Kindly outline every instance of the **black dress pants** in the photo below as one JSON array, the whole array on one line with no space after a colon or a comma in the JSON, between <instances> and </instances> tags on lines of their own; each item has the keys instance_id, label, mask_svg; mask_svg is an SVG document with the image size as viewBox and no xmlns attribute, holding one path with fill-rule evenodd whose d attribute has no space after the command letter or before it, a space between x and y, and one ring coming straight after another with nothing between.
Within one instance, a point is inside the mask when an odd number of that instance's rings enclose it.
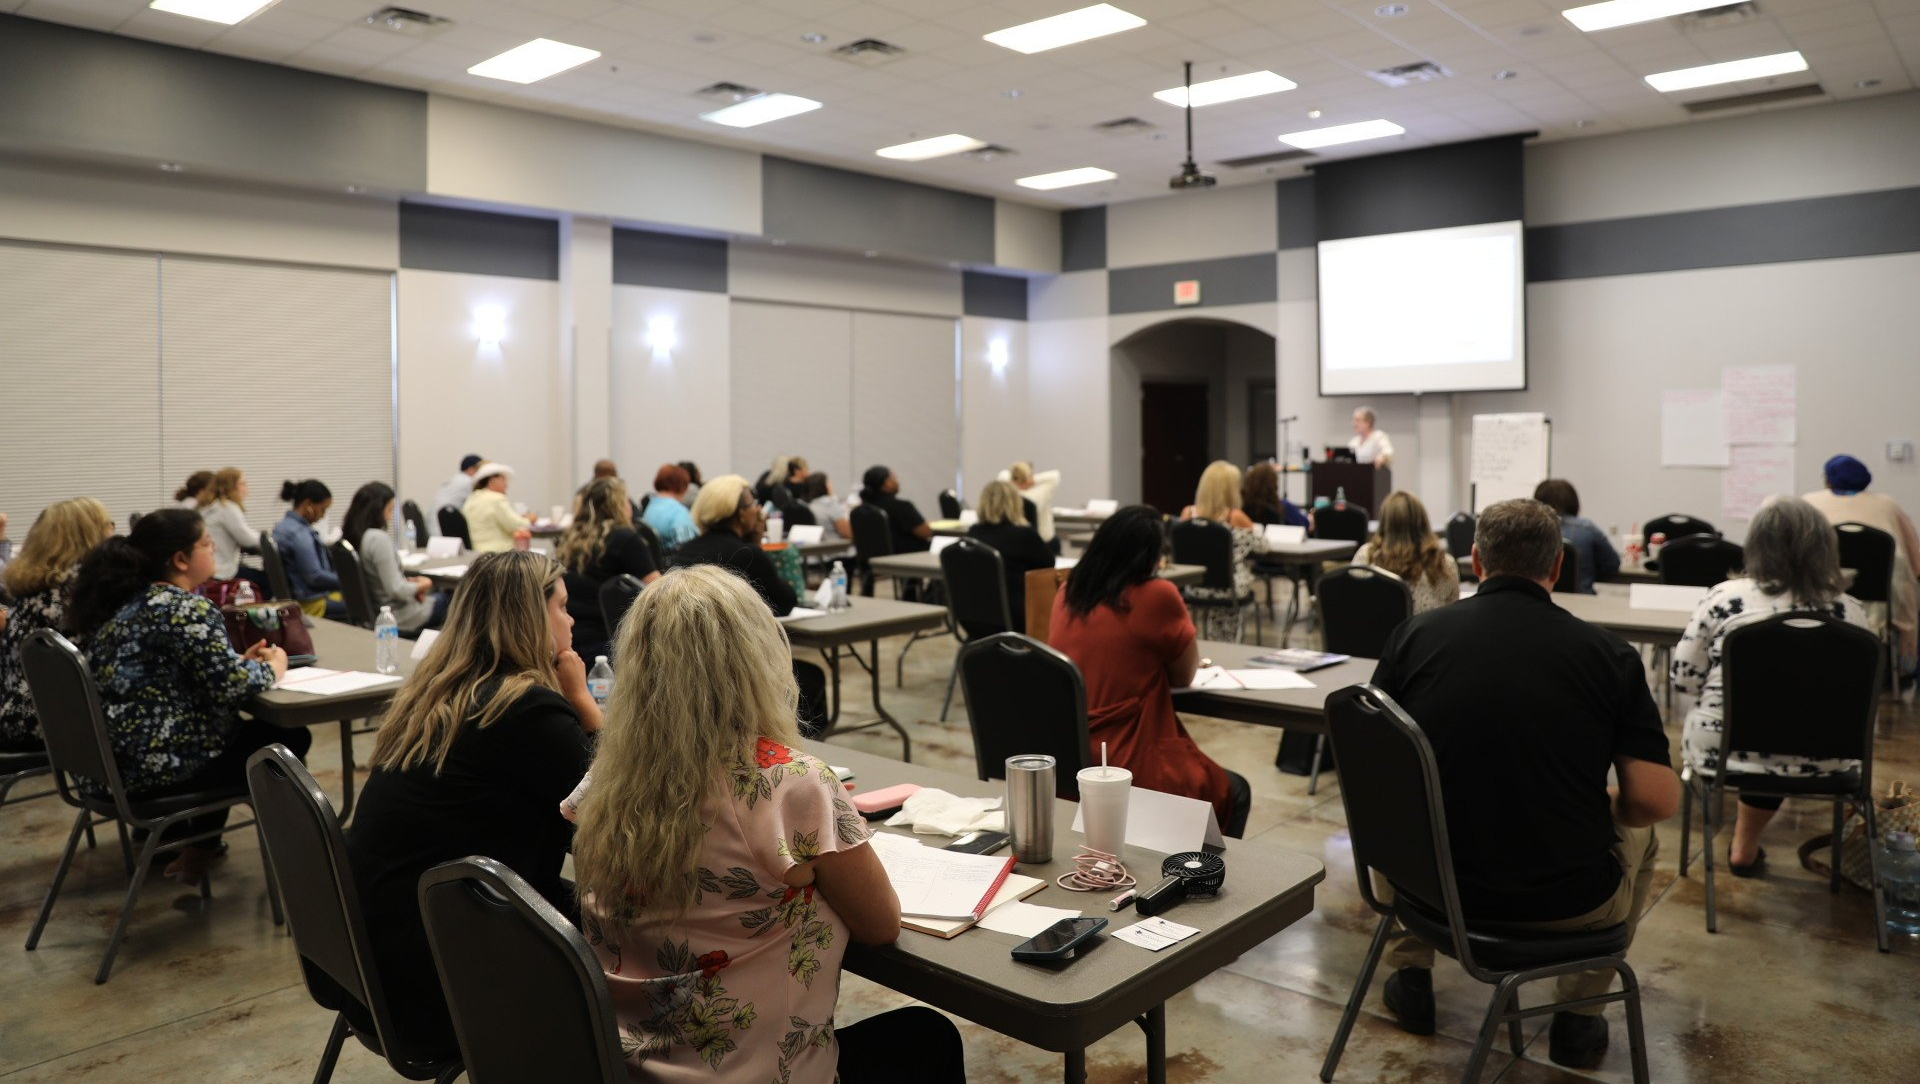
<instances>
[{"instance_id":1,"label":"black dress pants","mask_svg":"<svg viewBox=\"0 0 1920 1084\"><path fill-rule=\"evenodd\" d=\"M146 791L132 797L138 800L245 786L246 762L255 751L275 743L283 744L303 760L312 743L312 733L306 728L282 728L250 719L241 721L229 737L225 748L193 775L178 782ZM223 809L175 823L163 834L162 843L220 829L227 823L230 808ZM217 836L190 845L199 849L218 850L222 844Z\"/></svg>"},{"instance_id":2,"label":"black dress pants","mask_svg":"<svg viewBox=\"0 0 1920 1084\"><path fill-rule=\"evenodd\" d=\"M949 1019L928 1007L912 1006L883 1013L834 1031L839 1046L838 1067L839 1084L890 1084L910 1080L920 1084L965 1084L964 1049L957 1028Z\"/></svg>"}]
</instances>

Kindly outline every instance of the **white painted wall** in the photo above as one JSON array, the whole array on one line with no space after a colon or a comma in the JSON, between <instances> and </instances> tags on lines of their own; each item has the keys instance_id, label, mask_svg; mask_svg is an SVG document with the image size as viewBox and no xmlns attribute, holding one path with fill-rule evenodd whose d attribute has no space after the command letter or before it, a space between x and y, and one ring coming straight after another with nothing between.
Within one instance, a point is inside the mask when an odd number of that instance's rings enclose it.
<instances>
[{"instance_id":1,"label":"white painted wall","mask_svg":"<svg viewBox=\"0 0 1920 1084\"><path fill-rule=\"evenodd\" d=\"M567 431L559 416L568 408L561 395L559 343L559 285L553 282L402 269L398 275L399 419L401 492L425 502L455 470L462 455L476 453L513 466L517 472L508 497L538 510L569 501L575 484L566 463ZM506 335L497 347L481 346L472 333L475 309L492 304L505 310Z\"/></svg>"},{"instance_id":2,"label":"white painted wall","mask_svg":"<svg viewBox=\"0 0 1920 1084\"><path fill-rule=\"evenodd\" d=\"M611 428L612 224L605 219L565 216L560 223L560 299L556 349L562 361L564 422L570 476L584 480L591 477L592 463L611 454L613 444Z\"/></svg>"},{"instance_id":3,"label":"white painted wall","mask_svg":"<svg viewBox=\"0 0 1920 1084\"><path fill-rule=\"evenodd\" d=\"M1273 251L1277 234L1277 198L1271 182L1171 194L1160 198L1109 205L1107 212L1107 254L1109 267L1130 267Z\"/></svg>"},{"instance_id":4,"label":"white painted wall","mask_svg":"<svg viewBox=\"0 0 1920 1084\"><path fill-rule=\"evenodd\" d=\"M662 463L692 460L710 477L731 471L731 343L730 302L727 295L651 287L615 286L612 291L612 374L610 395L612 455L636 490L647 486ZM649 324L656 319L671 321L679 345L670 351L655 351L648 343Z\"/></svg>"},{"instance_id":5,"label":"white painted wall","mask_svg":"<svg viewBox=\"0 0 1920 1084\"><path fill-rule=\"evenodd\" d=\"M960 495L969 508L977 505L982 488L1015 460L1034 457L1030 399L1031 360L1027 322L967 316L962 321L962 404L960 428L962 481ZM997 371L992 361L995 342L1003 343L1007 363Z\"/></svg>"},{"instance_id":6,"label":"white painted wall","mask_svg":"<svg viewBox=\"0 0 1920 1084\"><path fill-rule=\"evenodd\" d=\"M948 316L962 314L961 271L883 259L854 257L768 244L736 242L729 247L729 292L738 299L838 308Z\"/></svg>"},{"instance_id":7,"label":"white painted wall","mask_svg":"<svg viewBox=\"0 0 1920 1084\"><path fill-rule=\"evenodd\" d=\"M1061 224L1059 210L1002 200L995 200L995 263L997 267L1038 272L1059 273L1061 265Z\"/></svg>"},{"instance_id":8,"label":"white painted wall","mask_svg":"<svg viewBox=\"0 0 1920 1084\"><path fill-rule=\"evenodd\" d=\"M1107 280L1105 271L1088 271L1034 279L1029 284L1028 352L1029 432L1026 455L1038 469L1059 469L1063 474L1056 501L1064 506L1083 506L1088 499L1112 496L1110 441L1110 381Z\"/></svg>"}]
</instances>

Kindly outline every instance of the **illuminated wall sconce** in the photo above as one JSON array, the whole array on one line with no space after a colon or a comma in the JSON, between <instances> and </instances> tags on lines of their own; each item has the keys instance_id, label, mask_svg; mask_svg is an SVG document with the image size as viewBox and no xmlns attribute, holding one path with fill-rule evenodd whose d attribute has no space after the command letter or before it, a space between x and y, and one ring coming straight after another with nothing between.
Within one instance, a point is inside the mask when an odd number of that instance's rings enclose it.
<instances>
[{"instance_id":1,"label":"illuminated wall sconce","mask_svg":"<svg viewBox=\"0 0 1920 1084\"><path fill-rule=\"evenodd\" d=\"M496 347L506 338L506 311L502 306L488 304L479 306L474 310L472 332L478 343L484 347Z\"/></svg>"},{"instance_id":2,"label":"illuminated wall sconce","mask_svg":"<svg viewBox=\"0 0 1920 1084\"><path fill-rule=\"evenodd\" d=\"M676 322L673 317L661 315L650 318L647 326L646 343L650 348L655 360L670 360L673 352L679 345Z\"/></svg>"},{"instance_id":3,"label":"illuminated wall sconce","mask_svg":"<svg viewBox=\"0 0 1920 1084\"><path fill-rule=\"evenodd\" d=\"M992 370L996 375L1003 374L1009 362L1009 349L1006 339L993 339L988 346L987 357Z\"/></svg>"}]
</instances>

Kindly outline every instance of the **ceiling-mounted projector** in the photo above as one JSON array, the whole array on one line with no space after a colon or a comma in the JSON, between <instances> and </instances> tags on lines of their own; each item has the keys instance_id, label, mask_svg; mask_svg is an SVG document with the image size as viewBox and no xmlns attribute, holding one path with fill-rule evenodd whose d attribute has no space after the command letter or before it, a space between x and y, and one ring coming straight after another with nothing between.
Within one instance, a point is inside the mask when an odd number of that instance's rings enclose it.
<instances>
[{"instance_id":1,"label":"ceiling-mounted projector","mask_svg":"<svg viewBox=\"0 0 1920 1084\"><path fill-rule=\"evenodd\" d=\"M1201 171L1196 164L1193 154L1191 75L1192 62L1188 61L1184 64L1186 94L1184 103L1186 131L1186 158L1181 167L1180 173L1169 180L1169 187L1174 190L1201 189L1217 185L1217 179L1212 175Z\"/></svg>"}]
</instances>

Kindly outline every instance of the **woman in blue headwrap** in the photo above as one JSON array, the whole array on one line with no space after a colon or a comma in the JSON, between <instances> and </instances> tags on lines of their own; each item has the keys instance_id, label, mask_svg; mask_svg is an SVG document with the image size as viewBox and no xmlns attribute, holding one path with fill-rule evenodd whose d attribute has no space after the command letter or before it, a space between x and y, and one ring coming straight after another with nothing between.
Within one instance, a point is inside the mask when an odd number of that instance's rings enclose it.
<instances>
[{"instance_id":1,"label":"woman in blue headwrap","mask_svg":"<svg viewBox=\"0 0 1920 1084\"><path fill-rule=\"evenodd\" d=\"M1828 459L1823 470L1827 488L1805 496L1831 523L1857 522L1892 534L1896 547L1889 614L1881 615L1878 606L1870 607L1870 616L1877 628L1889 618L1898 634L1903 676L1912 673L1916 651L1916 599L1920 597L1920 538L1911 519L1889 495L1865 492L1873 478L1865 464L1853 456L1841 454Z\"/></svg>"}]
</instances>

